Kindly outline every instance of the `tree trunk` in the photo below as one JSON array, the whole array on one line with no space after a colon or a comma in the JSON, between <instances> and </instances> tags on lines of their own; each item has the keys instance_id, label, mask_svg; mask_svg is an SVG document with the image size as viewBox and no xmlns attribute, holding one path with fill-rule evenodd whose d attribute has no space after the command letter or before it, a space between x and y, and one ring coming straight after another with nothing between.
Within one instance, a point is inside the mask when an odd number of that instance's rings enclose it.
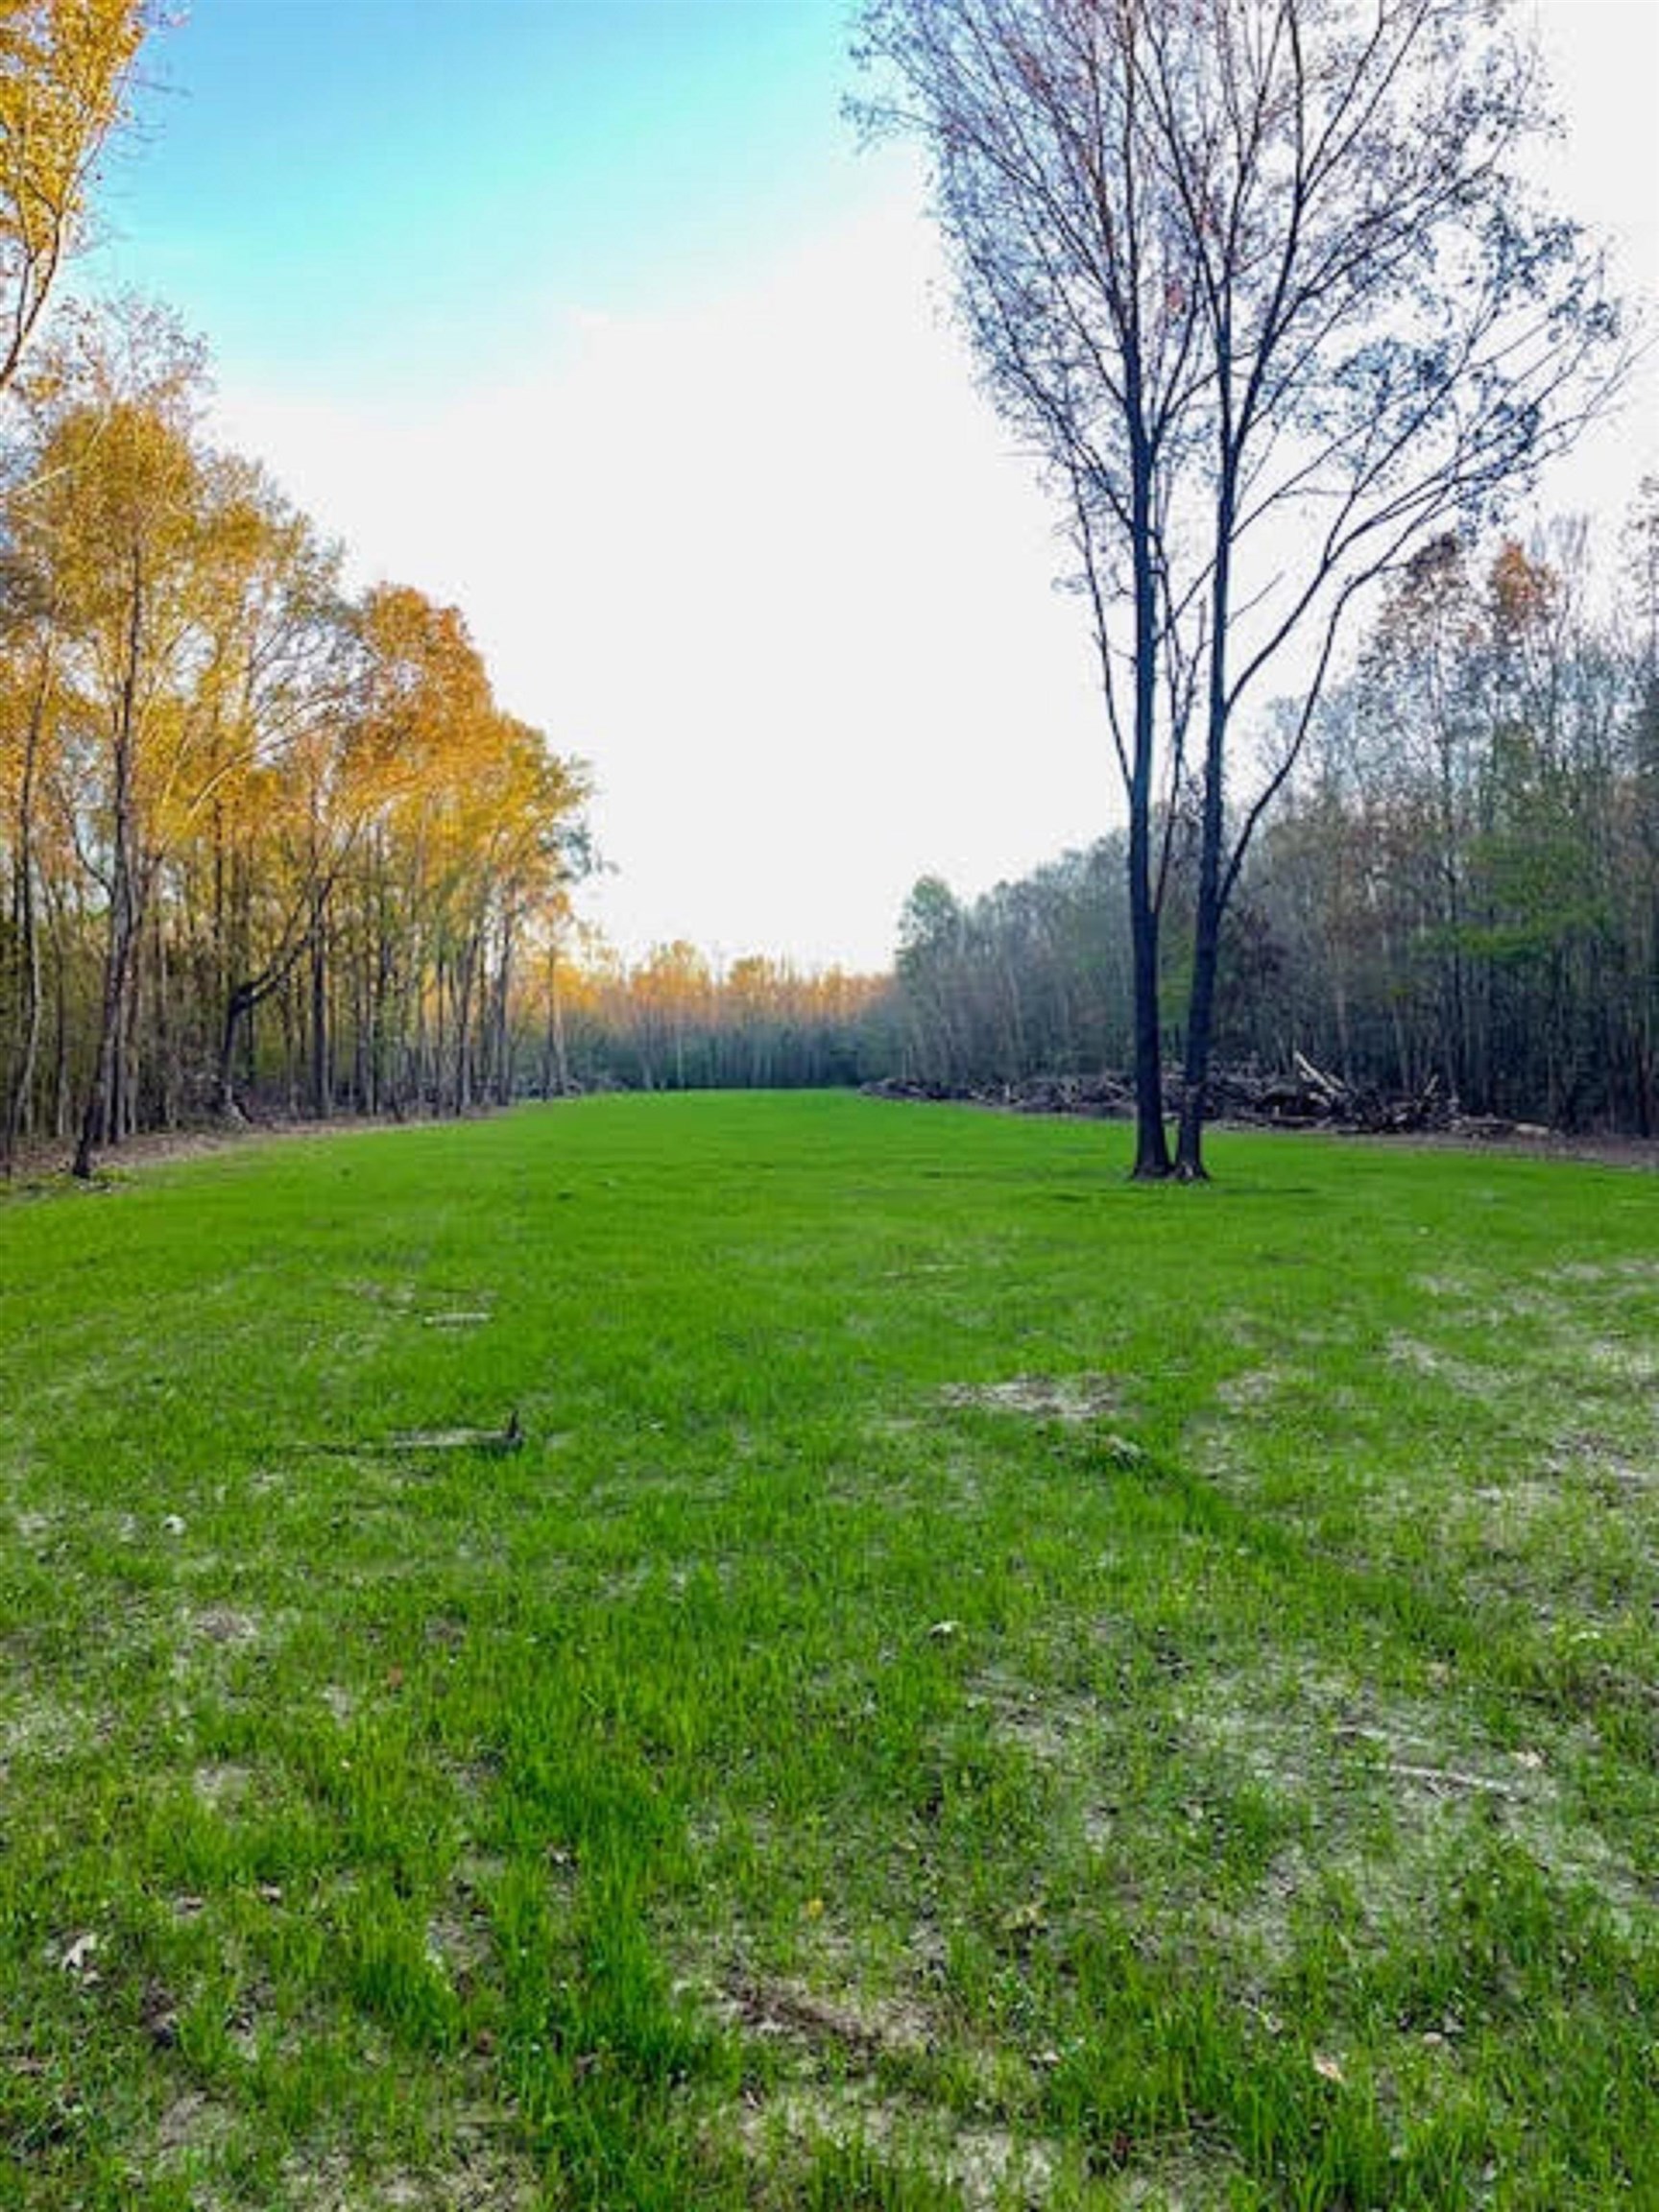
<instances>
[{"instance_id":1,"label":"tree trunk","mask_svg":"<svg viewBox=\"0 0 1659 2212\"><path fill-rule=\"evenodd\" d=\"M126 1069L124 1056L133 938L137 925L135 830L132 781L139 649L143 610L142 580L135 558L132 595L129 613L126 661L113 734L112 838L106 947L100 1022L91 1074L71 1171L82 1181L90 1177L95 1150L120 1128L125 1108Z\"/></svg>"},{"instance_id":2,"label":"tree trunk","mask_svg":"<svg viewBox=\"0 0 1659 2212\"><path fill-rule=\"evenodd\" d=\"M111 884L99 1027L91 1079L84 1107L72 1171L79 1180L90 1178L94 1156L118 1125L124 1073L122 1045L126 1020L127 980L130 967L130 892L119 861Z\"/></svg>"},{"instance_id":3,"label":"tree trunk","mask_svg":"<svg viewBox=\"0 0 1659 2212\"><path fill-rule=\"evenodd\" d=\"M1214 1032L1223 904L1222 848L1225 825L1225 753L1228 714L1226 656L1230 595L1230 564L1235 526L1230 461L1224 458L1218 498L1208 683L1206 745L1192 963L1189 993L1183 1089L1174 1173L1183 1181L1207 1180L1202 1145Z\"/></svg>"},{"instance_id":4,"label":"tree trunk","mask_svg":"<svg viewBox=\"0 0 1659 2212\"><path fill-rule=\"evenodd\" d=\"M491 1094L496 1106L504 1107L511 1102L514 1086L513 1047L509 1015L514 955L514 924L509 914L502 920L499 956L493 994L491 1058L492 1062Z\"/></svg>"},{"instance_id":5,"label":"tree trunk","mask_svg":"<svg viewBox=\"0 0 1659 2212\"><path fill-rule=\"evenodd\" d=\"M244 1021L250 1014L254 1003L254 994L251 985L239 984L228 994L221 1036L216 1084L217 1110L221 1118L228 1120L241 1120L242 1115L235 1096L233 1072L235 1054Z\"/></svg>"},{"instance_id":6,"label":"tree trunk","mask_svg":"<svg viewBox=\"0 0 1659 2212\"><path fill-rule=\"evenodd\" d=\"M566 1045L557 943L551 941L548 951L548 1043L558 1094L565 1096L571 1088Z\"/></svg>"},{"instance_id":7,"label":"tree trunk","mask_svg":"<svg viewBox=\"0 0 1659 2212\"><path fill-rule=\"evenodd\" d=\"M317 1118L325 1119L332 1112L331 1048L327 984L328 974L325 913L326 892L320 883L314 893L310 933L310 1088L312 1112Z\"/></svg>"},{"instance_id":8,"label":"tree trunk","mask_svg":"<svg viewBox=\"0 0 1659 2212\"><path fill-rule=\"evenodd\" d=\"M1132 935L1137 1141L1133 1178L1159 1181L1169 1176L1171 1166L1164 1114L1159 961L1159 910L1153 890L1152 806L1156 733L1157 607L1152 557L1151 460L1138 437L1134 468L1132 529L1136 636L1134 680L1134 749L1129 797L1128 884Z\"/></svg>"},{"instance_id":9,"label":"tree trunk","mask_svg":"<svg viewBox=\"0 0 1659 2212\"><path fill-rule=\"evenodd\" d=\"M36 908L34 837L35 789L50 670L49 656L43 655L41 676L26 729L14 830L14 884L12 913L17 950L19 998L11 1080L1 1146L5 1176L12 1176L18 1141L30 1121L42 1019L41 951Z\"/></svg>"}]
</instances>

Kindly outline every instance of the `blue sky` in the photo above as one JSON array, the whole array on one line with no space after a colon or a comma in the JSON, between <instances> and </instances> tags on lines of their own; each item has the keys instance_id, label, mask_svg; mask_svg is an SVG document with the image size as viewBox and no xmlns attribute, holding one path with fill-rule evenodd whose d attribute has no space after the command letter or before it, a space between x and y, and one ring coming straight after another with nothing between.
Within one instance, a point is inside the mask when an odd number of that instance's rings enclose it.
<instances>
[{"instance_id":1,"label":"blue sky","mask_svg":"<svg viewBox=\"0 0 1659 2212\"><path fill-rule=\"evenodd\" d=\"M853 84L842 0L198 0L188 20L153 41L142 135L111 164L94 278L161 295L211 343L224 441L257 457L349 552L355 578L407 581L465 612L507 706L594 764L598 842L613 867L586 906L626 950L685 934L726 958L759 950L817 962L884 963L908 886L931 871L971 894L1098 834L1118 808L1078 605L1052 589L1060 559L1043 497L981 397L946 310L945 277L913 157L859 151L841 106ZM1573 211L1618 233L1627 277L1659 292L1659 0L1538 0L1569 117L1551 182ZM1616 511L1645 469L1659 468L1659 403L1651 375L1628 414L1547 489L1548 507Z\"/></svg>"},{"instance_id":2,"label":"blue sky","mask_svg":"<svg viewBox=\"0 0 1659 2212\"><path fill-rule=\"evenodd\" d=\"M673 305L721 284L876 187L838 108L845 69L845 10L809 0L198 0L185 24L151 47L143 142L116 163L104 205L121 259L156 277L189 319L208 327L221 359L327 387L393 374L433 385L546 337L561 305L607 312Z\"/></svg>"}]
</instances>

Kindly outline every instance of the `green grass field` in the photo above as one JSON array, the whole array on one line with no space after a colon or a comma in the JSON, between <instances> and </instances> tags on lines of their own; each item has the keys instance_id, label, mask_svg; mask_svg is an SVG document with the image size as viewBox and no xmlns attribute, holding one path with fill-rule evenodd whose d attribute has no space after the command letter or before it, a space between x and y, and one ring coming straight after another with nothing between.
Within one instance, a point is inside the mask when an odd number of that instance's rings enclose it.
<instances>
[{"instance_id":1,"label":"green grass field","mask_svg":"<svg viewBox=\"0 0 1659 2212\"><path fill-rule=\"evenodd\" d=\"M0 2204L66 2212L501 2212L504 2207L1656 2207L1659 2182L1659 1178L1528 1160L1221 1136L1211 1189L1128 1186L1126 1131L830 1096L603 1099L474 1124L282 1142L0 1205Z\"/></svg>"}]
</instances>

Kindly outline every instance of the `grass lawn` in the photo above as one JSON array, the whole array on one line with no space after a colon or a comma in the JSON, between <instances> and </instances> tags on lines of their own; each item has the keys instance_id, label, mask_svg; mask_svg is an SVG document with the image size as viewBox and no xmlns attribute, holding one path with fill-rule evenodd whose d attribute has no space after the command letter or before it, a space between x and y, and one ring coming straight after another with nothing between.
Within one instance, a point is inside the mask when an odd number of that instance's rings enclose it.
<instances>
[{"instance_id":1,"label":"grass lawn","mask_svg":"<svg viewBox=\"0 0 1659 2212\"><path fill-rule=\"evenodd\" d=\"M0 1205L0 2202L38 2212L490 2212L537 2207L1657 2207L1659 2163L1659 1177L1527 1160L1221 1136L1208 1190L1127 1186L1127 1131L828 1095L601 1099L474 1124L283 1142Z\"/></svg>"}]
</instances>

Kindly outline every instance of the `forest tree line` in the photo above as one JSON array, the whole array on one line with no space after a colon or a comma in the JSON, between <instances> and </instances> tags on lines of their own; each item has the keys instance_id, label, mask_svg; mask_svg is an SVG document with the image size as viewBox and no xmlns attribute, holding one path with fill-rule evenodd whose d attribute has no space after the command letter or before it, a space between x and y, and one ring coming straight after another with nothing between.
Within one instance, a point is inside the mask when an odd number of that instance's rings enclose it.
<instances>
[{"instance_id":1,"label":"forest tree line","mask_svg":"<svg viewBox=\"0 0 1659 2212\"><path fill-rule=\"evenodd\" d=\"M1413 1094L1431 1083L1467 1112L1653 1134L1659 1130L1659 487L1647 487L1625 540L1617 605L1598 610L1588 592L1592 554L1582 526L1557 527L1529 548L1510 541L1481 560L1455 537L1432 541L1390 585L1351 676L1329 693L1241 881L1224 936L1221 1058L1283 1070L1298 1052L1348 1083ZM949 1090L1126 1067L1131 1049L1130 944L1120 890L1121 842L1114 836L966 903L935 878L918 884L903 914L893 1006L880 1037L898 1046L894 1074ZM1193 828L1177 814L1161 826L1173 889L1166 957L1179 967L1190 902Z\"/></svg>"},{"instance_id":2,"label":"forest tree line","mask_svg":"<svg viewBox=\"0 0 1659 2212\"><path fill-rule=\"evenodd\" d=\"M518 970L560 926L583 856L584 769L499 707L462 617L407 588L345 589L341 554L252 462L206 441L203 357L163 310L131 303L62 318L12 392L0 490L0 1142L6 1162L39 1141L73 1143L78 1168L137 1130L274 1106L313 1115L464 1109L515 1089L509 1013Z\"/></svg>"},{"instance_id":3,"label":"forest tree line","mask_svg":"<svg viewBox=\"0 0 1659 2212\"><path fill-rule=\"evenodd\" d=\"M404 587L348 592L339 553L252 463L205 441L202 355L158 308L70 315L14 391L0 492L0 1145L6 1161L43 1142L73 1145L82 1164L138 1130L234 1116L443 1113L570 1091L835 1084L890 1076L950 1091L1131 1066L1134 968L1118 831L968 902L925 878L904 905L891 977L808 972L758 953L720 968L682 941L627 962L574 922L571 895L587 864L586 771L499 707L462 617ZM1593 605L1582 528L1477 554L1454 536L1431 542L1389 586L1351 675L1328 692L1239 885L1225 930L1220 1058L1281 1070L1299 1052L1347 1082L1411 1094L1431 1082L1467 1111L1650 1133L1659 1128L1659 495L1650 489L1628 534L1617 605ZM1171 973L1187 959L1197 829L1178 807L1160 821Z\"/></svg>"},{"instance_id":4,"label":"forest tree line","mask_svg":"<svg viewBox=\"0 0 1659 2212\"><path fill-rule=\"evenodd\" d=\"M1224 907L1214 1040L1220 1056L1279 1068L1298 1052L1350 1082L1413 1092L1431 1082L1468 1110L1652 1131L1659 1125L1659 492L1648 486L1632 527L1618 608L1593 604L1582 531L1477 553L1453 532L1432 539L1392 576L1352 675L1326 685L1330 644L1274 736L1245 745L1219 692L1202 776L1177 747L1166 798L1133 775L1129 829L966 903L928 877L906 902L891 977L805 973L760 953L720 968L682 942L627 963L578 928L571 895L589 865L586 769L500 708L462 615L403 586L349 590L340 552L252 462L207 438L204 358L164 309L133 302L48 313L153 15L142 0L24 0L0 21L0 1162L67 1143L79 1168L138 1130L251 1114L440 1113L590 1087L829 1084L891 1074L950 1090L1072 1072L1209 1065L1209 985L1186 1001L1204 1037L1145 1020L1201 970ZM903 53L933 18L898 10L888 26ZM1169 312L1188 329L1196 294L1165 286ZM1533 452L1526 438L1487 471L1499 483ZM1216 661L1221 621L1179 669ZM1594 302L1581 315L1586 346L1607 333ZM1190 1096L1182 1155L1200 1172ZM1431 484L1463 487L1463 460Z\"/></svg>"},{"instance_id":5,"label":"forest tree line","mask_svg":"<svg viewBox=\"0 0 1659 2212\"><path fill-rule=\"evenodd\" d=\"M538 1000L524 1006L520 1061L525 1086L541 1095L593 1089L788 1088L838 1086L858 1081L880 1062L873 1038L892 989L888 977L811 968L757 953L716 964L685 939L656 946L633 962L624 959L594 933L582 932L574 951L551 948Z\"/></svg>"},{"instance_id":6,"label":"forest tree line","mask_svg":"<svg viewBox=\"0 0 1659 2212\"><path fill-rule=\"evenodd\" d=\"M872 1065L866 1022L886 982L751 955L720 969L682 941L627 962L575 920L571 896L589 865L587 770L499 707L462 615L403 586L347 590L341 554L252 462L204 438L204 358L163 309L129 301L111 309L67 313L13 390L0 484L0 1163L68 1146L81 1168L137 1132L243 1118L435 1115L593 1088L833 1084L856 1080Z\"/></svg>"}]
</instances>

